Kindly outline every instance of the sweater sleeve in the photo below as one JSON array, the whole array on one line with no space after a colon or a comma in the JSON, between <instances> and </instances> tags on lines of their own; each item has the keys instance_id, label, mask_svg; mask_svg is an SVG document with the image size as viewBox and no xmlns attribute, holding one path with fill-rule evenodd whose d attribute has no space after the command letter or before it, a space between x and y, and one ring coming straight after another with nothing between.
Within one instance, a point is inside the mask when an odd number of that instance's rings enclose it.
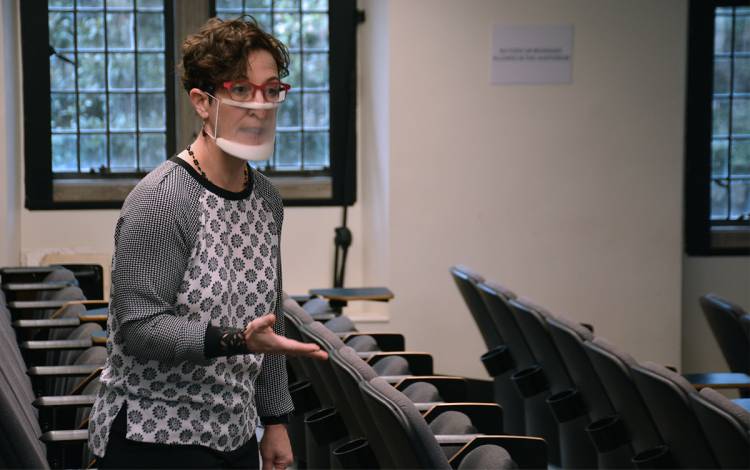
<instances>
[{"instance_id":1,"label":"sweater sleeve","mask_svg":"<svg viewBox=\"0 0 750 470\"><path fill-rule=\"evenodd\" d=\"M263 423L274 424L278 422L286 422L286 415L292 412L294 408L288 386L288 376L286 368L286 356L277 354L266 354L262 366L256 385L256 403L258 415ZM274 330L278 335L285 335L282 298L281 230L283 219L283 209L282 200L278 192L265 177L254 171L254 178L256 187L260 194L267 202L273 214L278 242L276 297L275 309L276 319Z\"/></svg>"},{"instance_id":2,"label":"sweater sleeve","mask_svg":"<svg viewBox=\"0 0 750 470\"><path fill-rule=\"evenodd\" d=\"M188 184L173 172L167 172L158 179L154 177L143 181L126 200L115 232L115 255L113 260L111 313L115 316L116 326L115 341L122 341L126 353L143 360L157 360L170 363L186 361L205 362L204 343L208 322L190 320L175 313L176 298L188 266L199 223L197 196L191 194Z\"/></svg>"}]
</instances>

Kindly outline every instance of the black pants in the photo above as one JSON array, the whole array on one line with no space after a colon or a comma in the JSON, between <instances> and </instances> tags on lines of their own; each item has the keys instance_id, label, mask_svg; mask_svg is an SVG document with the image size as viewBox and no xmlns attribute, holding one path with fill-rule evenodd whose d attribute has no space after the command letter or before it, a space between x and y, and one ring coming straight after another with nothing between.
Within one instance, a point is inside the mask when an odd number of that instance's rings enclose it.
<instances>
[{"instance_id":1,"label":"black pants","mask_svg":"<svg viewBox=\"0 0 750 470\"><path fill-rule=\"evenodd\" d=\"M105 456L98 459L97 466L102 469L187 468L236 468L259 469L258 445L255 436L241 447L233 451L227 452L218 451L204 446L195 445L162 444L138 442L126 439L126 406L123 406L113 422L111 427Z\"/></svg>"}]
</instances>

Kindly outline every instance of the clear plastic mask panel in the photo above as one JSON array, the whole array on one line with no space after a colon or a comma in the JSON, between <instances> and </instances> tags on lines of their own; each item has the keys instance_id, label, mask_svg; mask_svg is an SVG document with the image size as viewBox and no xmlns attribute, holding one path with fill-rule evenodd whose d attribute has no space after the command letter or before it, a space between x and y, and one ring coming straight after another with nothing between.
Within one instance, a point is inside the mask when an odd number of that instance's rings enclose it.
<instances>
[{"instance_id":1,"label":"clear plastic mask panel","mask_svg":"<svg viewBox=\"0 0 750 470\"><path fill-rule=\"evenodd\" d=\"M276 125L276 109L280 103L258 102L243 102L222 98L215 98L217 102L215 114L211 120L216 134L210 136L215 139L218 146L227 153L238 158L256 161L269 159L273 155Z\"/></svg>"}]
</instances>

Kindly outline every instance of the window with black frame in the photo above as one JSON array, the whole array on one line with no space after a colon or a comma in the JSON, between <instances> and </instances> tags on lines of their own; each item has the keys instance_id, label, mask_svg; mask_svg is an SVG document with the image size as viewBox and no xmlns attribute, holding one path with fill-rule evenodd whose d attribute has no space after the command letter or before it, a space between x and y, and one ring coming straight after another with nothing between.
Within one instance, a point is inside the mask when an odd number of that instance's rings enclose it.
<instances>
[{"instance_id":1,"label":"window with black frame","mask_svg":"<svg viewBox=\"0 0 750 470\"><path fill-rule=\"evenodd\" d=\"M195 6L203 4L204 16L233 17L250 14L289 46L292 62L288 79L294 86L279 113L276 150L271 160L261 163L258 168L274 180L288 205L353 205L355 195L355 4L353 0L338 1L335 7L326 0L193 0L177 2L166 0L26 0L20 3L21 9L26 185L26 207L32 209L119 208L128 192L145 174L176 152L176 135L188 136L191 131L177 133L176 126L187 121L177 115L176 102L184 92L179 86L174 57L180 41L191 31L174 31L177 15L196 16ZM330 46L337 37L340 46Z\"/></svg>"},{"instance_id":2,"label":"window with black frame","mask_svg":"<svg viewBox=\"0 0 750 470\"><path fill-rule=\"evenodd\" d=\"M166 0L50 0L46 2L22 2L22 19L27 177L27 206L32 208L73 207L83 204L101 206L120 202L138 179L160 164L173 146L173 130L168 118L174 96L167 72L173 68L171 39L169 33L170 12ZM46 10L47 15L39 15L40 6Z\"/></svg>"},{"instance_id":3,"label":"window with black frame","mask_svg":"<svg viewBox=\"0 0 750 470\"><path fill-rule=\"evenodd\" d=\"M746 2L718 1L714 2L692 1L690 11L690 24L686 156L686 246L688 254L697 255L750 253L750 5Z\"/></svg>"}]
</instances>

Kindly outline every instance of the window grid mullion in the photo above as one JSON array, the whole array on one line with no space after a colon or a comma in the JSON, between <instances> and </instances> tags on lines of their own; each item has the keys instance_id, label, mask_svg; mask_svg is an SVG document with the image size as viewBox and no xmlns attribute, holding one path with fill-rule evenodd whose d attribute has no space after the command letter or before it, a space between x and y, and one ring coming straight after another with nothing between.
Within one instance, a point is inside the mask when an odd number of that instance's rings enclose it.
<instances>
[{"instance_id":1,"label":"window grid mullion","mask_svg":"<svg viewBox=\"0 0 750 470\"><path fill-rule=\"evenodd\" d=\"M80 61L78 54L77 28L78 10L77 0L74 0L73 4L74 8L73 13L73 33L75 65L74 69L75 89L76 125L76 162L77 172L80 173L81 169L80 155L81 149L80 141L81 137L80 130L80 101L79 88L78 65Z\"/></svg>"},{"instance_id":2,"label":"window grid mullion","mask_svg":"<svg viewBox=\"0 0 750 470\"><path fill-rule=\"evenodd\" d=\"M275 35L275 6L276 0L271 0L270 13L270 24L271 34ZM275 145L273 154L271 160L270 168L267 167L266 170L275 170L278 166L278 146ZM243 5L244 8L246 5Z\"/></svg>"},{"instance_id":3,"label":"window grid mullion","mask_svg":"<svg viewBox=\"0 0 750 470\"><path fill-rule=\"evenodd\" d=\"M139 18L136 6L136 2L133 3L133 16L134 20L133 25L133 39L135 48L134 57L134 70L135 74L134 79L135 97L135 144L136 166L136 171L140 171L140 160L139 151L140 147L139 142L139 133L140 125L139 118L140 114L139 85L139 61L138 26Z\"/></svg>"},{"instance_id":4,"label":"window grid mullion","mask_svg":"<svg viewBox=\"0 0 750 470\"><path fill-rule=\"evenodd\" d=\"M300 144L300 170L304 171L305 167L305 129L304 120L305 114L304 99L305 95L303 90L300 97L301 121ZM304 83L304 73L305 53L303 35L303 27L302 4L301 0L298 4L298 8L299 16L298 14L299 42L299 46L301 62L300 67L300 75L302 83Z\"/></svg>"},{"instance_id":5,"label":"window grid mullion","mask_svg":"<svg viewBox=\"0 0 750 470\"><path fill-rule=\"evenodd\" d=\"M735 59L734 55L736 14L736 7L732 7L732 18L730 42L730 56L729 97L728 122L728 137L729 141L727 151L727 214L726 219L730 220L732 216L732 159L733 137L733 115L734 93L734 65Z\"/></svg>"},{"instance_id":6,"label":"window grid mullion","mask_svg":"<svg viewBox=\"0 0 750 470\"><path fill-rule=\"evenodd\" d=\"M104 0L104 13L103 11L104 19L104 45L105 81L104 85L105 95L105 117L106 121L105 125L106 129L106 134L105 141L106 147L105 151L106 159L106 166L108 173L111 167L110 138L110 129L109 84L109 54L108 50L109 46L108 41L108 35L107 4L108 0Z\"/></svg>"}]
</instances>

